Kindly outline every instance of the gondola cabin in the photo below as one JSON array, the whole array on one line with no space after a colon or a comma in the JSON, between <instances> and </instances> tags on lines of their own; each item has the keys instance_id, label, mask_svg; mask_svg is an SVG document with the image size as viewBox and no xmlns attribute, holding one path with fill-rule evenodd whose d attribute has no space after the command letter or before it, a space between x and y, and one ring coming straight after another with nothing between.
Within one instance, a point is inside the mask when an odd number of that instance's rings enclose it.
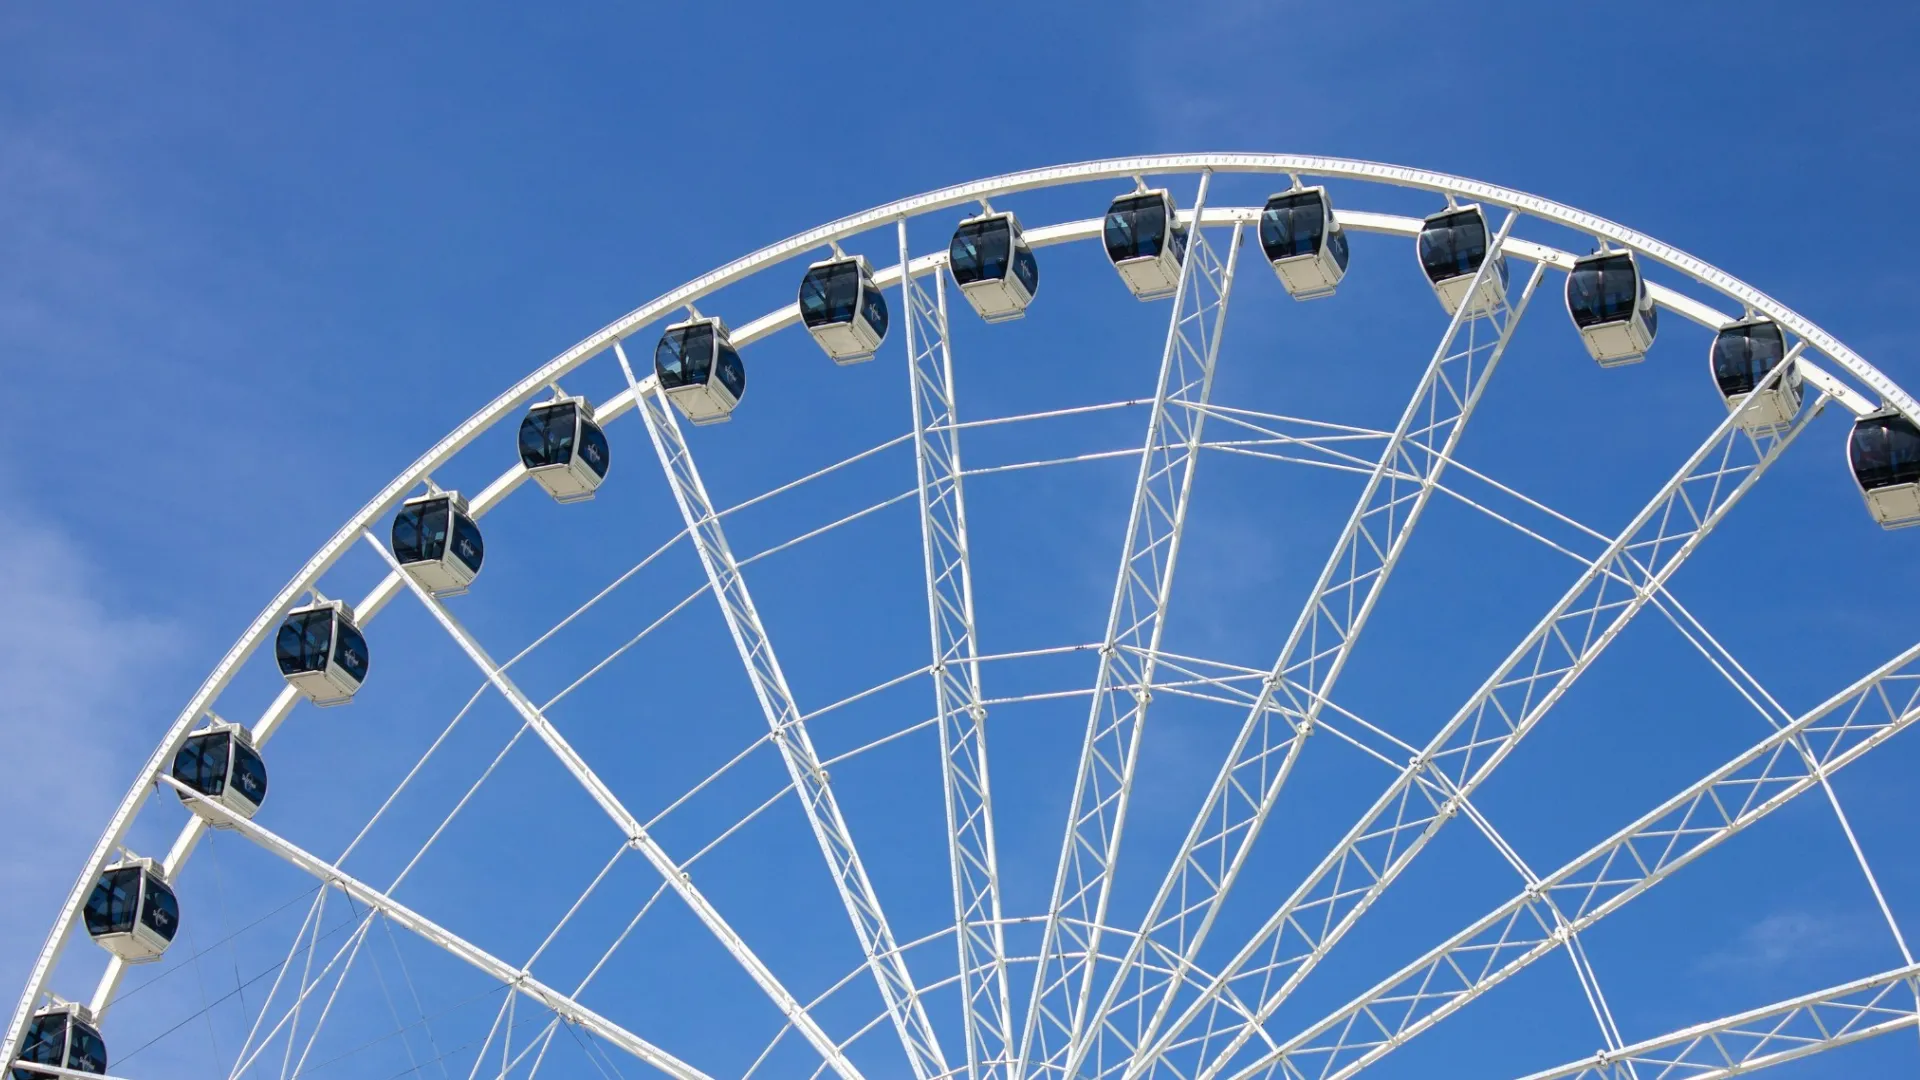
<instances>
[{"instance_id":1,"label":"gondola cabin","mask_svg":"<svg viewBox=\"0 0 1920 1080\"><path fill-rule=\"evenodd\" d=\"M1037 292L1039 277L1037 261L1024 237L1017 217L1012 212L991 212L963 220L956 229L949 248L949 271L965 298L983 320L992 324L1021 318Z\"/></svg>"},{"instance_id":2,"label":"gondola cabin","mask_svg":"<svg viewBox=\"0 0 1920 1080\"><path fill-rule=\"evenodd\" d=\"M725 324L720 318L697 318L667 327L656 348L654 366L657 381L667 397L692 424L703 425L727 421L744 394L746 380L743 362L732 344Z\"/></svg>"},{"instance_id":3,"label":"gondola cabin","mask_svg":"<svg viewBox=\"0 0 1920 1080\"><path fill-rule=\"evenodd\" d=\"M1287 291L1296 301L1330 296L1344 277L1349 261L1349 243L1335 216L1324 187L1292 188L1271 196L1266 203L1259 222L1259 237L1263 252Z\"/></svg>"},{"instance_id":4,"label":"gondola cabin","mask_svg":"<svg viewBox=\"0 0 1920 1080\"><path fill-rule=\"evenodd\" d=\"M1637 258L1633 252L1604 250L1577 259L1566 283L1567 309L1590 354L1604 368L1642 361L1657 334L1657 310L1638 266Z\"/></svg>"},{"instance_id":5,"label":"gondola cabin","mask_svg":"<svg viewBox=\"0 0 1920 1080\"><path fill-rule=\"evenodd\" d=\"M1417 255L1422 270L1449 316L1465 305L1470 315L1493 309L1504 301L1508 280L1507 264L1502 254L1489 252L1490 235L1482 208L1477 205L1449 208L1425 218L1417 243ZM1478 290L1473 290L1473 282L1484 261L1490 257L1495 261L1492 269L1482 280Z\"/></svg>"},{"instance_id":6,"label":"gondola cabin","mask_svg":"<svg viewBox=\"0 0 1920 1080\"><path fill-rule=\"evenodd\" d=\"M888 332L889 312L883 292L875 285L869 261L862 255L844 255L812 264L804 275L799 290L798 305L802 321L814 339L836 364L851 364L871 359Z\"/></svg>"},{"instance_id":7,"label":"gondola cabin","mask_svg":"<svg viewBox=\"0 0 1920 1080\"><path fill-rule=\"evenodd\" d=\"M1750 318L1731 323L1719 330L1710 348L1710 366L1717 387L1730 411L1738 413L1741 425L1754 434L1770 433L1792 422L1802 403L1802 381L1797 370L1788 370L1766 390L1755 390L1784 359L1787 349L1783 333L1775 323L1765 318Z\"/></svg>"},{"instance_id":8,"label":"gondola cabin","mask_svg":"<svg viewBox=\"0 0 1920 1080\"><path fill-rule=\"evenodd\" d=\"M216 723L209 727L190 734L176 755L172 768L172 777L193 791L243 818L252 818L264 800L267 789L267 773L262 759L245 728L234 724ZM184 793L178 793L189 810L205 818L216 827L225 827L227 821Z\"/></svg>"},{"instance_id":9,"label":"gondola cabin","mask_svg":"<svg viewBox=\"0 0 1920 1080\"><path fill-rule=\"evenodd\" d=\"M479 528L469 513L466 501L456 492L435 492L405 501L394 519L391 532L392 551L402 570L437 598L465 593L483 565L484 546Z\"/></svg>"},{"instance_id":10,"label":"gondola cabin","mask_svg":"<svg viewBox=\"0 0 1920 1080\"><path fill-rule=\"evenodd\" d=\"M1108 257L1137 299L1148 301L1169 297L1177 290L1188 242L1187 227L1179 222L1171 194L1166 189L1153 189L1125 194L1112 201L1103 223L1103 238Z\"/></svg>"},{"instance_id":11,"label":"gondola cabin","mask_svg":"<svg viewBox=\"0 0 1920 1080\"><path fill-rule=\"evenodd\" d=\"M1882 526L1889 529L1920 525L1920 429L1898 411L1888 408L1856 420L1849 441L1849 464L1871 513Z\"/></svg>"},{"instance_id":12,"label":"gondola cabin","mask_svg":"<svg viewBox=\"0 0 1920 1080\"><path fill-rule=\"evenodd\" d=\"M348 703L366 679L369 663L367 644L345 602L333 599L294 609L287 614L276 636L275 654L279 669L290 685L321 707Z\"/></svg>"},{"instance_id":13,"label":"gondola cabin","mask_svg":"<svg viewBox=\"0 0 1920 1080\"><path fill-rule=\"evenodd\" d=\"M104 1075L107 1067L106 1049L89 1009L78 1003L63 1003L36 1011L29 1025L10 1074L10 1080L51 1080L57 1074L23 1067L35 1064L52 1066L80 1073Z\"/></svg>"},{"instance_id":14,"label":"gondola cabin","mask_svg":"<svg viewBox=\"0 0 1920 1080\"><path fill-rule=\"evenodd\" d=\"M606 475L610 460L607 440L587 401L558 394L553 400L533 406L521 422L517 439L521 459L530 476L561 504L591 499Z\"/></svg>"},{"instance_id":15,"label":"gondola cabin","mask_svg":"<svg viewBox=\"0 0 1920 1080\"><path fill-rule=\"evenodd\" d=\"M132 858L109 865L102 872L84 908L83 918L88 934L103 947L127 963L140 963L155 960L165 951L179 929L179 911L176 897L153 859Z\"/></svg>"}]
</instances>

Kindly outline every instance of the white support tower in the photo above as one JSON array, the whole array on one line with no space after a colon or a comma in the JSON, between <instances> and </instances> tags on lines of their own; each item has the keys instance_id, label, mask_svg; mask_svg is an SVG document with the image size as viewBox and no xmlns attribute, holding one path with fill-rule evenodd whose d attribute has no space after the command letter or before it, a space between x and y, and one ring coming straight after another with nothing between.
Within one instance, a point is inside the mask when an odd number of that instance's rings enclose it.
<instances>
[{"instance_id":1,"label":"white support tower","mask_svg":"<svg viewBox=\"0 0 1920 1080\"><path fill-rule=\"evenodd\" d=\"M1657 592L1733 506L1823 408L1824 394L1784 430L1754 436L1728 416L1421 751L1415 754L1386 791L1165 1032L1130 1066L1129 1077L1141 1074L1214 999L1217 986L1244 977L1279 985L1260 1000L1256 1022L1263 1024L1441 828ZM1252 1038L1251 1024L1244 1025L1199 1076L1210 1077ZM1790 368L1791 354L1760 385L1768 389Z\"/></svg>"},{"instance_id":2,"label":"white support tower","mask_svg":"<svg viewBox=\"0 0 1920 1080\"><path fill-rule=\"evenodd\" d=\"M1663 1080L1725 1080L1874 1037L1915 1027L1920 1018L1903 1000L1920 993L1920 964L1914 964L1756 1009L1696 1025L1528 1076L1523 1080L1640 1080L1653 1076Z\"/></svg>"},{"instance_id":3,"label":"white support tower","mask_svg":"<svg viewBox=\"0 0 1920 1080\"><path fill-rule=\"evenodd\" d=\"M1176 563L1241 240L1241 226L1234 226L1226 260L1219 260L1199 226L1212 173L1204 173L1196 200L1188 247L1172 309L1108 624L1103 640L1088 723L1020 1047L1019 1079L1049 1068L1058 1072L1085 1029L1115 862L1118 856Z\"/></svg>"},{"instance_id":4,"label":"white support tower","mask_svg":"<svg viewBox=\"0 0 1920 1080\"><path fill-rule=\"evenodd\" d=\"M1356 643L1539 283L1545 267L1537 265L1515 297L1501 291L1498 303L1471 310L1463 304L1453 316L1279 654L1182 846L1150 906L1138 937L1109 983L1099 1014L1154 1007L1136 1045L1151 1045L1172 1008L1185 977L1144 977L1136 988L1125 985L1150 938L1178 953L1181 971L1193 963ZM1072 1075L1091 1042L1104 1036L1096 1030L1087 1032L1066 1070ZM1497 264L1486 258L1467 293L1477 295ZM1501 249L1517 216L1510 212L1488 250Z\"/></svg>"},{"instance_id":5,"label":"white support tower","mask_svg":"<svg viewBox=\"0 0 1920 1080\"><path fill-rule=\"evenodd\" d=\"M1728 839L1809 790L1920 719L1920 647L1919 643L1707 775L1607 839L1502 904L1359 997L1232 1075L1242 1080L1279 1068L1287 1076L1348 1077L1458 1010Z\"/></svg>"},{"instance_id":6,"label":"white support tower","mask_svg":"<svg viewBox=\"0 0 1920 1080\"><path fill-rule=\"evenodd\" d=\"M846 908L859 941L915 1075L921 1080L945 1076L948 1070L937 1037L852 838L736 560L668 400L653 379L637 381L622 347L615 349L661 463L772 734Z\"/></svg>"},{"instance_id":7,"label":"white support tower","mask_svg":"<svg viewBox=\"0 0 1920 1080\"><path fill-rule=\"evenodd\" d=\"M964 496L945 275L936 273L932 299L911 275L902 275L905 329L931 642L931 673L939 722L943 782L969 1080L1003 1080L1011 1064L1012 1020L985 730ZM911 266L906 221L898 225L900 267Z\"/></svg>"}]
</instances>

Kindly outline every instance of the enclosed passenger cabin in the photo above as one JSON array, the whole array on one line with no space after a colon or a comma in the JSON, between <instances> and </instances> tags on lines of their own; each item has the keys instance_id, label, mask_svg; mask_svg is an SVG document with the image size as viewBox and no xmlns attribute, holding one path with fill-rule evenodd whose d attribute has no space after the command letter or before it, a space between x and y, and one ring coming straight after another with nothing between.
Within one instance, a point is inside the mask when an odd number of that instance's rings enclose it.
<instances>
[{"instance_id":1,"label":"enclosed passenger cabin","mask_svg":"<svg viewBox=\"0 0 1920 1080\"><path fill-rule=\"evenodd\" d=\"M281 672L291 686L322 707L348 703L366 679L369 663L368 647L345 602L333 599L290 610L279 629L275 643L275 656Z\"/></svg>"},{"instance_id":2,"label":"enclosed passenger cabin","mask_svg":"<svg viewBox=\"0 0 1920 1080\"><path fill-rule=\"evenodd\" d=\"M140 963L157 959L167 948L179 928L179 912L176 897L153 859L132 858L109 865L103 871L82 912L86 930L95 941L127 963Z\"/></svg>"},{"instance_id":3,"label":"enclosed passenger cabin","mask_svg":"<svg viewBox=\"0 0 1920 1080\"><path fill-rule=\"evenodd\" d=\"M1445 209L1426 218L1417 243L1417 253L1421 268L1449 316L1465 306L1469 316L1493 309L1504 300L1509 275L1503 254L1489 252L1491 234L1483 210L1478 204ZM1471 285L1485 260L1491 257L1495 264L1477 291Z\"/></svg>"},{"instance_id":4,"label":"enclosed passenger cabin","mask_svg":"<svg viewBox=\"0 0 1920 1080\"><path fill-rule=\"evenodd\" d=\"M1577 259L1566 283L1566 306L1590 354L1604 368L1641 361L1657 334L1657 312L1633 252L1603 250Z\"/></svg>"},{"instance_id":5,"label":"enclosed passenger cabin","mask_svg":"<svg viewBox=\"0 0 1920 1080\"><path fill-rule=\"evenodd\" d=\"M1323 186L1290 189L1270 196L1260 218L1259 235L1262 250L1290 295L1298 301L1331 295L1344 276L1349 262L1349 243L1335 217L1331 203Z\"/></svg>"},{"instance_id":6,"label":"enclosed passenger cabin","mask_svg":"<svg viewBox=\"0 0 1920 1080\"><path fill-rule=\"evenodd\" d=\"M1875 519L1885 528L1892 529L1920 524L1920 431L1904 416L1890 407L1856 420L1849 441L1849 464Z\"/></svg>"},{"instance_id":7,"label":"enclosed passenger cabin","mask_svg":"<svg viewBox=\"0 0 1920 1080\"><path fill-rule=\"evenodd\" d=\"M192 790L243 818L252 818L264 800L267 789L267 775L263 761L245 728L234 724L216 723L207 728L190 734L176 755L172 768L173 778ZM226 827L227 821L184 793L178 793L189 809L216 827Z\"/></svg>"},{"instance_id":8,"label":"enclosed passenger cabin","mask_svg":"<svg viewBox=\"0 0 1920 1080\"><path fill-rule=\"evenodd\" d=\"M800 285L798 303L801 318L816 342L838 365L870 360L887 334L889 315L884 293L875 285L869 261L862 255L842 255L810 265Z\"/></svg>"},{"instance_id":9,"label":"enclosed passenger cabin","mask_svg":"<svg viewBox=\"0 0 1920 1080\"><path fill-rule=\"evenodd\" d=\"M984 322L995 323L1021 318L1037 292L1039 277L1037 262L1013 212L990 212L963 220L956 229L949 248L949 271L965 298Z\"/></svg>"},{"instance_id":10,"label":"enclosed passenger cabin","mask_svg":"<svg viewBox=\"0 0 1920 1080\"><path fill-rule=\"evenodd\" d=\"M107 1067L107 1055L104 1043L86 1006L76 1003L64 1003L36 1011L28 1026L20 1051L9 1074L11 1080L51 1080L56 1074L23 1066L36 1064L53 1066L81 1073L104 1075Z\"/></svg>"},{"instance_id":11,"label":"enclosed passenger cabin","mask_svg":"<svg viewBox=\"0 0 1920 1080\"><path fill-rule=\"evenodd\" d=\"M1147 301L1169 297L1177 290L1188 242L1187 227L1178 221L1175 203L1166 188L1132 192L1113 199L1103 223L1103 238L1108 257L1137 299Z\"/></svg>"},{"instance_id":12,"label":"enclosed passenger cabin","mask_svg":"<svg viewBox=\"0 0 1920 1080\"><path fill-rule=\"evenodd\" d=\"M437 598L465 593L481 568L485 549L478 526L468 512L467 502L456 492L434 492L405 501L396 515L391 529L392 551L402 570Z\"/></svg>"},{"instance_id":13,"label":"enclosed passenger cabin","mask_svg":"<svg viewBox=\"0 0 1920 1080\"><path fill-rule=\"evenodd\" d=\"M1754 434L1767 434L1792 422L1802 404L1801 379L1797 370L1790 369L1764 391L1755 390L1784 359L1787 349L1783 333L1773 321L1763 318L1748 318L1721 327L1710 348L1710 365L1716 385L1730 410L1739 414L1741 425Z\"/></svg>"},{"instance_id":14,"label":"enclosed passenger cabin","mask_svg":"<svg viewBox=\"0 0 1920 1080\"><path fill-rule=\"evenodd\" d=\"M657 380L667 397L692 424L701 425L725 422L744 395L746 383L743 361L731 343L727 326L720 318L695 318L666 328L656 348L654 366Z\"/></svg>"},{"instance_id":15,"label":"enclosed passenger cabin","mask_svg":"<svg viewBox=\"0 0 1920 1080\"><path fill-rule=\"evenodd\" d=\"M590 499L605 477L610 463L607 440L586 400L557 394L552 400L533 406L521 422L517 439L521 459L530 476L558 502L564 504Z\"/></svg>"}]
</instances>

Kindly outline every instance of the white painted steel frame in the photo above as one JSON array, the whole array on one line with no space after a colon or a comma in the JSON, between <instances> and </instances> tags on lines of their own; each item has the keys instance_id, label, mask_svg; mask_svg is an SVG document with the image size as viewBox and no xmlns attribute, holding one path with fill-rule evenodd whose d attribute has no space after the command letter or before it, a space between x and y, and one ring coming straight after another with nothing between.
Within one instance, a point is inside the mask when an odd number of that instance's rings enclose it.
<instances>
[{"instance_id":1,"label":"white painted steel frame","mask_svg":"<svg viewBox=\"0 0 1920 1080\"><path fill-rule=\"evenodd\" d=\"M639 852L719 942L843 1080L865 1080L836 1044L698 889L684 866L675 862L577 752L440 600L409 575L402 574L409 589L521 718L535 732L625 836L630 847ZM396 573L401 565L381 541L368 531L362 537Z\"/></svg>"},{"instance_id":2,"label":"white painted steel frame","mask_svg":"<svg viewBox=\"0 0 1920 1080\"><path fill-rule=\"evenodd\" d=\"M1164 622L1188 510L1193 478L1233 283L1243 227L1235 225L1223 263L1197 225L1192 227L1172 304L1159 372L1099 663L1028 1010L1022 1032L1016 1077L1026 1078L1038 1069L1060 1069L1085 1029L1115 865L1118 858ZM1202 174L1194 213L1204 209L1211 175Z\"/></svg>"},{"instance_id":3,"label":"white painted steel frame","mask_svg":"<svg viewBox=\"0 0 1920 1080\"><path fill-rule=\"evenodd\" d=\"M1497 304L1477 308L1459 304L1302 608L1142 924L1142 937L1170 938L1186 964L1194 961L1321 713L1352 650L1453 453L1545 270L1537 264L1513 300L1504 289ZM1138 1076L1165 1046L1155 1046L1182 979L1168 979L1143 1030L1127 1075ZM1130 967L1131 955L1111 981L1101 1010L1112 1009ZM1476 295L1497 264L1484 258L1466 293ZM1518 215L1509 212L1489 248L1499 251ZM1135 1007L1143 1007L1153 987L1142 987Z\"/></svg>"},{"instance_id":4,"label":"white painted steel frame","mask_svg":"<svg viewBox=\"0 0 1920 1080\"><path fill-rule=\"evenodd\" d=\"M942 771L968 1075L971 1080L1001 1080L1011 1064L1013 1015L1009 987L982 692L949 322L946 274L935 274L933 299L910 277L903 277L903 325L908 363L917 483L929 617L932 680L939 723ZM900 266L910 265L907 223L898 224Z\"/></svg>"},{"instance_id":5,"label":"white painted steel frame","mask_svg":"<svg viewBox=\"0 0 1920 1080\"><path fill-rule=\"evenodd\" d=\"M1778 433L1750 434L1730 414L1420 752L1298 888L1273 913L1215 979L1222 984L1244 976L1268 982L1282 975L1282 984L1262 999L1256 1023L1264 1023L1412 860L1622 630L1823 407L1824 394L1805 407L1792 425ZM1213 1076L1253 1037L1250 1023L1197 1075L1199 1080ZM1172 1027L1177 1031L1191 1023L1212 998L1211 990L1192 1002ZM1782 362L1761 382L1759 389L1770 388L1790 367ZM1255 964L1264 948L1269 961Z\"/></svg>"},{"instance_id":6,"label":"white painted steel frame","mask_svg":"<svg viewBox=\"0 0 1920 1080\"><path fill-rule=\"evenodd\" d=\"M1837 1047L1917 1026L1920 1016L1911 1009L1887 1004L1887 998L1900 988L1920 996L1920 964L1914 964L1680 1030L1528 1076L1522 1080L1639 1080L1646 1076L1664 1080L1717 1080L1747 1074Z\"/></svg>"},{"instance_id":7,"label":"white painted steel frame","mask_svg":"<svg viewBox=\"0 0 1920 1080\"><path fill-rule=\"evenodd\" d=\"M519 380L443 437L384 487L316 551L235 640L182 709L132 781L93 848L42 944L8 1027L4 1058L16 1052L100 869L110 858L181 743L219 697L242 664L270 635L278 618L336 562L357 536L489 427L520 409L554 382L628 335L708 293L813 249L894 220L1025 190L1153 173L1221 171L1337 177L1433 191L1520 210L1532 216L1600 236L1706 285L1801 338L1910 419L1920 424L1920 403L1840 341L1784 304L1702 260L1624 226L1533 195L1451 175L1365 161L1304 155L1203 153L1111 159L1044 168L979 180L912 197L831 222L754 252L675 288L600 329ZM1716 326L1733 318L1656 284L1653 291L1659 304L1705 325ZM1337 215L1345 228L1413 235L1418 220L1344 210ZM1098 218L1028 234L1033 246L1098 235ZM1569 266L1573 256L1540 245L1508 241L1506 255ZM289 690L278 696L253 729L257 744L290 712L294 695ZM736 343L797 322L797 309L790 305L736 334ZM476 514L516 488L526 473L515 464L476 501ZM184 828L167 861L175 873L190 855L204 826L197 818ZM355 610L363 624L398 591L399 582L389 576ZM936 270L944 260L932 257L876 275L882 287L906 272L915 276ZM122 969L116 961L102 978L93 1000L110 1003ZM607 421L635 404L629 391L599 406L598 416ZM1208 220L1253 221L1259 210L1252 208Z\"/></svg>"},{"instance_id":8,"label":"white painted steel frame","mask_svg":"<svg viewBox=\"0 0 1920 1080\"><path fill-rule=\"evenodd\" d=\"M583 1027L678 1080L712 1080L706 1074L533 977L526 969L518 968L472 944L310 852L196 792L164 773L159 779L247 839L385 917L554 1012L561 1020Z\"/></svg>"},{"instance_id":9,"label":"white painted steel frame","mask_svg":"<svg viewBox=\"0 0 1920 1080\"><path fill-rule=\"evenodd\" d=\"M770 730L868 962L916 1077L927 1080L947 1072L944 1054L844 818L745 581L671 407L656 380L637 381L622 347L614 346L688 530Z\"/></svg>"},{"instance_id":10,"label":"white painted steel frame","mask_svg":"<svg viewBox=\"0 0 1920 1080\"><path fill-rule=\"evenodd\" d=\"M1920 644L1916 644L1710 773L1476 921L1352 1001L1232 1075L1242 1080L1279 1068L1288 1077L1342 1078L1357 1072L1451 1014L1728 839L1788 803L1920 719ZM1811 756L1796 752L1803 742Z\"/></svg>"}]
</instances>

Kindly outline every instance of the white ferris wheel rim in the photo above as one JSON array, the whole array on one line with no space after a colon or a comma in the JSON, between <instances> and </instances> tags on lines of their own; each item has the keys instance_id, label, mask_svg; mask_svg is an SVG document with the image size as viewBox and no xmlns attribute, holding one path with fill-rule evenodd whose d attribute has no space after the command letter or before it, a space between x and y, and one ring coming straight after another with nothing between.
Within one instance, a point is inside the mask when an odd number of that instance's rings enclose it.
<instances>
[{"instance_id":1,"label":"white ferris wheel rim","mask_svg":"<svg viewBox=\"0 0 1920 1080\"><path fill-rule=\"evenodd\" d=\"M1331 178L1422 190L1502 208L1578 231L1638 254L1735 302L1744 310L1728 313L1653 282L1648 285L1656 304L1713 329L1748 315L1768 318L1864 386L1871 398L1844 384L1824 387L1858 413L1878 402L1920 426L1920 402L1840 340L1773 297L1695 256L1616 222L1536 195L1451 174L1355 159L1304 155L1221 152L1110 158L1007 173L901 199L807 230L702 274L623 315L530 372L450 431L384 487L332 535L259 613L206 677L140 770L102 833L48 933L10 1022L6 1059L15 1054L91 889L187 736L212 707L240 666L267 640L279 618L316 584L358 537L468 444L577 368L650 325L729 285L855 234L934 212L1043 188L1152 175L1238 173ZM1412 236L1419 232L1419 218L1342 209L1335 214L1346 229ZM1099 218L1027 229L1034 247L1097 237ZM1507 236L1501 252L1525 262L1571 268L1574 254ZM732 339L741 346L799 321L795 304L740 325ZM514 465L471 501L478 518L526 479L524 466ZM1207 226L1251 224L1258 219L1258 206L1204 209L1199 221ZM404 588L395 570L354 610L372 614ZM609 419L636 406L636 391L653 383L651 378L595 407L596 415ZM946 267L946 253L915 257L904 273L916 279ZM263 720L268 729L289 711L296 695L284 689ZM195 817L173 853L184 860L204 823ZM882 289L902 282L903 267L895 265L873 275ZM110 1001L119 966L116 960L94 1001ZM903 944L902 952L942 935Z\"/></svg>"}]
</instances>

